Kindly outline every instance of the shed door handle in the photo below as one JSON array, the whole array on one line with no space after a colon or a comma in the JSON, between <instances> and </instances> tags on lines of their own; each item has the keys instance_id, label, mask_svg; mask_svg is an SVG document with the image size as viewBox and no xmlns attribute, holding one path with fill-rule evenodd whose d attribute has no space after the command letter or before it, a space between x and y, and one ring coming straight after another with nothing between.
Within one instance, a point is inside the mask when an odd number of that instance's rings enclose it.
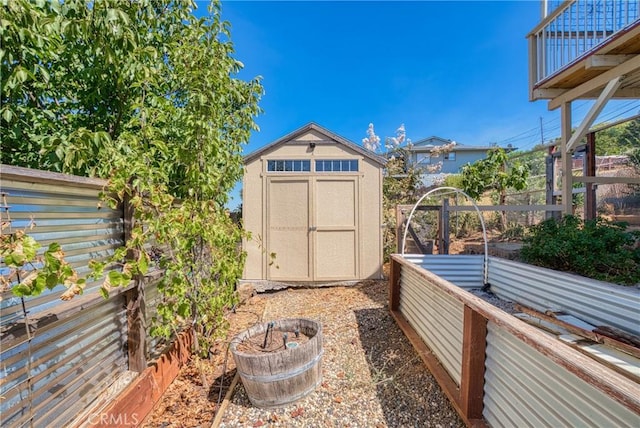
<instances>
[{"instance_id":1,"label":"shed door handle","mask_svg":"<svg viewBox=\"0 0 640 428\"><path fill-rule=\"evenodd\" d=\"M317 227L315 226L311 226L310 228L309 226L309 231L317 231Z\"/></svg>"}]
</instances>

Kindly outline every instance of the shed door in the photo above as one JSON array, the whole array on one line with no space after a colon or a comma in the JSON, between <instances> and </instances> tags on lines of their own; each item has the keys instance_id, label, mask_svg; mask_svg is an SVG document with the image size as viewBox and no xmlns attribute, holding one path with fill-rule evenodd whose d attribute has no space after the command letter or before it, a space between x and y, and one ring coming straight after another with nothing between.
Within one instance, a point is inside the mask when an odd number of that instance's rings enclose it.
<instances>
[{"instance_id":1,"label":"shed door","mask_svg":"<svg viewBox=\"0 0 640 428\"><path fill-rule=\"evenodd\" d=\"M357 279L358 253L358 210L357 177L337 177L323 178L272 178L268 179L267 204L267 254L275 253L274 263L267 257L269 275L267 279L289 281L312 281Z\"/></svg>"},{"instance_id":2,"label":"shed door","mask_svg":"<svg viewBox=\"0 0 640 428\"><path fill-rule=\"evenodd\" d=\"M357 231L358 207L357 186L356 179L352 177L333 177L331 178L318 178L315 183L315 200L316 206L315 215L315 280L344 280L357 278L358 240Z\"/></svg>"},{"instance_id":3,"label":"shed door","mask_svg":"<svg viewBox=\"0 0 640 428\"><path fill-rule=\"evenodd\" d=\"M267 245L268 279L279 280L292 280L307 281L312 280L309 234L310 223L309 209L311 200L310 195L310 183L308 178L292 179L269 178L268 182L267 203ZM270 254L275 254L275 260L271 259Z\"/></svg>"}]
</instances>

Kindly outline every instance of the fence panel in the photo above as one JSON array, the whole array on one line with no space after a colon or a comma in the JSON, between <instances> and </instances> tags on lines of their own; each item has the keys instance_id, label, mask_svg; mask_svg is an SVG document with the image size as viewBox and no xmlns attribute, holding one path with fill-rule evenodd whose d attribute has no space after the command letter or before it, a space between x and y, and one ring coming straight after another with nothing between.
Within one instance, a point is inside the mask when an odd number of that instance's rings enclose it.
<instances>
[{"instance_id":1,"label":"fence panel","mask_svg":"<svg viewBox=\"0 0 640 428\"><path fill-rule=\"evenodd\" d=\"M106 301L97 295L92 304L70 316L38 327L32 334L32 340L21 340L11 346L2 346L1 359L3 364L0 409L3 426L22 426L26 425L45 426L63 426L78 415L127 369L127 354L126 349L127 325L126 313L122 296L115 296ZM16 329L25 325L17 324L12 327Z\"/></svg>"},{"instance_id":2,"label":"fence panel","mask_svg":"<svg viewBox=\"0 0 640 428\"><path fill-rule=\"evenodd\" d=\"M0 303L0 337L2 369L0 373L0 412L3 426L62 426L72 420L94 400L128 368L127 339L128 328L124 297L116 294L106 301L96 293L102 282L88 283L84 295L69 302L61 302L59 296L65 288L61 285L38 296L20 299L7 292L3 294ZM124 243L122 210L113 210L100 202L99 194L106 185L106 181L2 165L0 191L3 195L2 221L11 221L11 229L2 231L7 233L27 227L33 221L36 226L29 232L44 248L53 241L61 244L66 259L82 277L87 272L90 259L104 260ZM7 267L0 263L0 272L7 273ZM31 327L27 334L26 323Z\"/></svg>"},{"instance_id":3,"label":"fence panel","mask_svg":"<svg viewBox=\"0 0 640 428\"><path fill-rule=\"evenodd\" d=\"M5 195L8 207L4 207L2 214L2 221L10 220L12 231L26 228L32 220L36 226L27 232L44 247L53 242L60 244L67 260L80 276L89 272L88 263L90 259L103 260L113 254L114 250L124 244L122 210L112 210L99 200L99 193L106 184L106 181L46 172L2 165L2 179L0 185L0 192ZM26 298L24 303L31 318L59 304L59 296L66 289L61 285L50 291L48 290L38 296ZM22 319L24 315L22 301L9 293L5 293L0 302L0 322L3 326ZM102 282L94 282L87 285L85 292L89 293L98 288ZM0 271L6 270L5 264L0 264Z\"/></svg>"}]
</instances>

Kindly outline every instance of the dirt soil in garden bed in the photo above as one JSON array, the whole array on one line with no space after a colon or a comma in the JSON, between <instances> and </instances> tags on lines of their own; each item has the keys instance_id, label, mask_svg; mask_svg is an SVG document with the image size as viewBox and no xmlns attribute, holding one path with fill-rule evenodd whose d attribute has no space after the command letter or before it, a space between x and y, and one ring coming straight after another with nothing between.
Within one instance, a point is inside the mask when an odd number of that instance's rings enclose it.
<instances>
[{"instance_id":1,"label":"dirt soil in garden bed","mask_svg":"<svg viewBox=\"0 0 640 428\"><path fill-rule=\"evenodd\" d=\"M179 374L145 420L143 426L148 427L210 427L218 408L225 396L231 384L236 371L231 352L227 352L229 343L234 336L254 325L261 322L268 296L251 295L250 291L241 295L240 303L234 312L229 312L226 318L229 324L229 329L225 338L216 341L210 361L199 360L194 357L181 370Z\"/></svg>"},{"instance_id":2,"label":"dirt soil in garden bed","mask_svg":"<svg viewBox=\"0 0 640 428\"><path fill-rule=\"evenodd\" d=\"M228 318L230 329L227 338L217 344L210 362L196 364L195 359L186 365L144 422L145 427L210 427L216 415L219 400L224 398L236 372L231 353L227 353L228 343L234 336L257 323L286 318L308 318L322 322L324 345L322 384L312 393L295 403L277 409L260 409L251 405L241 382L237 384L221 417L221 427L386 427L419 426L460 427L464 425L440 388L389 313L387 281L366 280L351 286L292 289L250 296Z\"/></svg>"}]
</instances>

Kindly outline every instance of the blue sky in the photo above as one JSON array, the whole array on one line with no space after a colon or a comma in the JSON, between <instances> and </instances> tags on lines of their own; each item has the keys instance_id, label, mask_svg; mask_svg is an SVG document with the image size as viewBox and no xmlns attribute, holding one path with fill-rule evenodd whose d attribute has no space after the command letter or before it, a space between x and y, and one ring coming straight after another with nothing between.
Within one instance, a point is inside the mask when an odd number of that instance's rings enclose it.
<instances>
[{"instance_id":1,"label":"blue sky","mask_svg":"<svg viewBox=\"0 0 640 428\"><path fill-rule=\"evenodd\" d=\"M222 17L231 23L231 37L236 53L235 57L246 65L238 77L248 79L262 75L265 93L260 103L264 113L256 119L261 131L254 133L244 152L248 154L310 122L314 122L358 144L365 137L368 124L372 122L379 137L392 136L400 124L404 123L408 138L414 141L434 135L468 145L509 144L525 150L541 142L540 117L546 140L559 135L559 110L548 111L546 101L528 102L528 64L526 35L540 20L540 5L538 1L271 1L222 1ZM640 103L616 102L600 115L602 120L615 120L636 113ZM577 100L574 104L574 123L588 111L590 102ZM233 193L232 208L239 204L238 185ZM201 2L198 7L206 10L206 2Z\"/></svg>"}]
</instances>

